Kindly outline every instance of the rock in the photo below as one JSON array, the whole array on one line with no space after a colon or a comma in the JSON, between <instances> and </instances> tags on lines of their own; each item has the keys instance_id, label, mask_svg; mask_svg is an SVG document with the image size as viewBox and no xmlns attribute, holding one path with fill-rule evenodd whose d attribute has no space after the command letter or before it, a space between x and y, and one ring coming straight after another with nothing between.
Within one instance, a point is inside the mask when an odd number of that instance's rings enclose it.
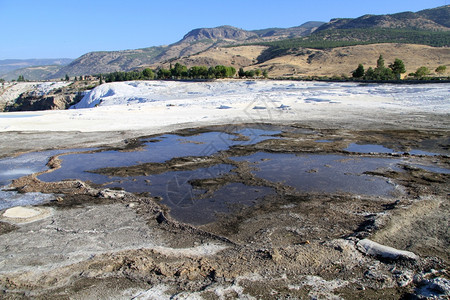
<instances>
[{"instance_id":1,"label":"rock","mask_svg":"<svg viewBox=\"0 0 450 300\"><path fill-rule=\"evenodd\" d=\"M101 190L97 195L98 197L103 198L113 199L118 198L123 198L126 196L127 192L120 190L116 190L104 189L106 190Z\"/></svg>"},{"instance_id":2,"label":"rock","mask_svg":"<svg viewBox=\"0 0 450 300\"><path fill-rule=\"evenodd\" d=\"M371 255L373 256L396 260L399 259L406 259L417 260L418 256L411 252L407 251L400 250L387 246L382 245L372 241L368 239L361 239L357 244L357 249L363 253L367 255Z\"/></svg>"},{"instance_id":3,"label":"rock","mask_svg":"<svg viewBox=\"0 0 450 300\"><path fill-rule=\"evenodd\" d=\"M412 271L408 270L402 271L396 270L392 272L396 280L397 284L401 287L405 287L409 285L413 282L413 275L414 275Z\"/></svg>"},{"instance_id":4,"label":"rock","mask_svg":"<svg viewBox=\"0 0 450 300\"><path fill-rule=\"evenodd\" d=\"M450 295L450 280L440 277L438 278L424 280L419 283L420 288L417 289L416 292L418 299L449 299Z\"/></svg>"},{"instance_id":5,"label":"rock","mask_svg":"<svg viewBox=\"0 0 450 300\"><path fill-rule=\"evenodd\" d=\"M13 207L8 209L3 213L2 218L8 222L17 223L27 223L32 222L46 218L52 214L52 210L50 208L28 207L19 206Z\"/></svg>"}]
</instances>

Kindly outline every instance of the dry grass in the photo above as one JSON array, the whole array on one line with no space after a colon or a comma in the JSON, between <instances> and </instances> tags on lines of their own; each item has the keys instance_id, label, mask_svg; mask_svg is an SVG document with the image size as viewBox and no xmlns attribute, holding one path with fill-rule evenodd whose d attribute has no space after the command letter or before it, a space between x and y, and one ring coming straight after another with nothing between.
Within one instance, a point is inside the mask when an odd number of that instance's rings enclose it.
<instances>
[{"instance_id":1,"label":"dry grass","mask_svg":"<svg viewBox=\"0 0 450 300\"><path fill-rule=\"evenodd\" d=\"M367 68L376 66L376 61L381 53L385 58L386 66L398 58L404 61L408 73L415 72L420 66L425 66L434 71L439 65L446 65L450 70L450 50L446 48L431 47L422 45L402 44L391 44L383 44L361 45L322 50L310 49L300 50L298 54L291 54L269 60L258 65L257 58L267 47L263 46L244 46L229 48L216 47L197 54L182 58L176 61L188 66L199 65L206 65L210 66L220 64L233 66L237 69L243 67L247 70L258 68L268 70L270 77L305 76L325 76L342 75L351 76L351 72L361 63Z\"/></svg>"}]
</instances>

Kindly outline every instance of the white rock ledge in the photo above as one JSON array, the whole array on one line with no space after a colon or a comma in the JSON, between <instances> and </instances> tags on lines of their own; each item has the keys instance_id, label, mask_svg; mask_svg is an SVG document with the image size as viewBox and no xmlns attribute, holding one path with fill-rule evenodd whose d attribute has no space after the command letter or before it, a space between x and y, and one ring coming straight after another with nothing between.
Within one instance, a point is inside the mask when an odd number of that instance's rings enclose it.
<instances>
[{"instance_id":1,"label":"white rock ledge","mask_svg":"<svg viewBox=\"0 0 450 300\"><path fill-rule=\"evenodd\" d=\"M394 260L402 258L417 260L418 256L412 252L400 250L387 246L377 243L368 239L363 239L358 242L357 245L358 250L365 254L390 259L394 259Z\"/></svg>"},{"instance_id":2,"label":"white rock ledge","mask_svg":"<svg viewBox=\"0 0 450 300\"><path fill-rule=\"evenodd\" d=\"M28 223L44 219L52 215L54 211L50 208L34 207L28 207L18 206L7 209L0 218L4 221L17 224L24 223Z\"/></svg>"}]
</instances>

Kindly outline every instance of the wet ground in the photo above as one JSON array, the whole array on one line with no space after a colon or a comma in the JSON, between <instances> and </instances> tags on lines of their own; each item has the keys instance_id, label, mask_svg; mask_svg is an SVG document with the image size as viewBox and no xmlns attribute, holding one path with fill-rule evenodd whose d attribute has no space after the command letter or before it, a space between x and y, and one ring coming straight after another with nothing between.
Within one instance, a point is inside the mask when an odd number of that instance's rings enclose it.
<instances>
[{"instance_id":1,"label":"wet ground","mask_svg":"<svg viewBox=\"0 0 450 300\"><path fill-rule=\"evenodd\" d=\"M450 234L448 230L449 213L450 137L446 130L361 130L312 128L299 125L244 124L187 129L166 134L129 139L121 145L28 154L0 161L6 171L0 174L3 183L14 180L8 192L18 197L32 193L51 193L52 198L42 199L41 206L54 209L54 216L33 230L45 232L49 241L62 242L52 234L64 234L65 247L51 249L51 255L30 262L24 258L36 249L47 249L23 228L4 219L0 224L2 235L8 239L28 238L30 246L11 258L6 258L24 245L8 242L8 249L3 250L0 279L5 297L85 297L108 298L119 293L121 298L151 299L154 295L197 295L207 299L224 297L287 298L335 298L397 299L419 294L418 289L427 287L427 282L439 279L448 280ZM384 245L414 252L421 257L418 261L380 259L366 255L357 249L358 240L368 237ZM34 155L42 158L22 171L20 162ZM33 264L42 267L41 275L28 276L25 271ZM72 220L75 216L86 218L78 230ZM212 246L222 247L220 252L204 252ZM92 247L86 239L82 232L91 232ZM98 210L104 223L87 219L97 216ZM57 251L67 254L68 259L58 258ZM68 243L80 237L79 247ZM5 266L9 263L16 263L17 269ZM439 294L446 293L431 289L430 293ZM13 206L15 199L2 208Z\"/></svg>"}]
</instances>

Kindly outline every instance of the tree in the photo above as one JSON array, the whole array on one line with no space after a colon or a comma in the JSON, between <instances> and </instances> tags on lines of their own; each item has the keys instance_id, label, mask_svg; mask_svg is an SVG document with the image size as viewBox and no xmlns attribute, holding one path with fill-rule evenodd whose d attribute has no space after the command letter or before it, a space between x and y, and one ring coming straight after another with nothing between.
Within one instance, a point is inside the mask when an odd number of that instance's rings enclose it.
<instances>
[{"instance_id":1,"label":"tree","mask_svg":"<svg viewBox=\"0 0 450 300\"><path fill-rule=\"evenodd\" d=\"M268 78L268 71L266 70L264 70L262 74L264 78Z\"/></svg>"},{"instance_id":2,"label":"tree","mask_svg":"<svg viewBox=\"0 0 450 300\"><path fill-rule=\"evenodd\" d=\"M243 68L241 67L240 69L239 67L238 76L241 78L245 76L245 72Z\"/></svg>"},{"instance_id":3,"label":"tree","mask_svg":"<svg viewBox=\"0 0 450 300\"><path fill-rule=\"evenodd\" d=\"M352 76L355 78L362 78L364 76L365 72L363 64L359 64L357 69L352 73Z\"/></svg>"},{"instance_id":4,"label":"tree","mask_svg":"<svg viewBox=\"0 0 450 300\"><path fill-rule=\"evenodd\" d=\"M255 69L255 74L258 78L261 74L261 70L259 69L258 69L256 71Z\"/></svg>"},{"instance_id":5,"label":"tree","mask_svg":"<svg viewBox=\"0 0 450 300\"><path fill-rule=\"evenodd\" d=\"M176 63L174 67L170 69L171 75L174 77L179 78L183 77L187 77L188 73L188 71L187 67L179 63Z\"/></svg>"},{"instance_id":6,"label":"tree","mask_svg":"<svg viewBox=\"0 0 450 300\"><path fill-rule=\"evenodd\" d=\"M386 68L385 67L384 63L385 64L383 56L382 57L381 53L377 61L377 67L375 68L380 69Z\"/></svg>"},{"instance_id":7,"label":"tree","mask_svg":"<svg viewBox=\"0 0 450 300\"><path fill-rule=\"evenodd\" d=\"M100 85L103 84L103 78L102 74L100 74L99 79L99 83Z\"/></svg>"},{"instance_id":8,"label":"tree","mask_svg":"<svg viewBox=\"0 0 450 300\"><path fill-rule=\"evenodd\" d=\"M392 71L398 80L399 78L400 80L402 74L406 72L406 69L404 64L402 60L396 58L393 64L390 64L389 67Z\"/></svg>"},{"instance_id":9,"label":"tree","mask_svg":"<svg viewBox=\"0 0 450 300\"><path fill-rule=\"evenodd\" d=\"M369 80L373 80L374 74L374 69L371 67L369 67L366 72L364 78L364 79Z\"/></svg>"},{"instance_id":10,"label":"tree","mask_svg":"<svg viewBox=\"0 0 450 300\"><path fill-rule=\"evenodd\" d=\"M438 66L435 70L435 72L441 75L445 73L447 68L445 65L440 65L442 66Z\"/></svg>"},{"instance_id":11,"label":"tree","mask_svg":"<svg viewBox=\"0 0 450 300\"><path fill-rule=\"evenodd\" d=\"M25 82L25 79L23 75L19 75L17 81L18 82Z\"/></svg>"},{"instance_id":12,"label":"tree","mask_svg":"<svg viewBox=\"0 0 450 300\"><path fill-rule=\"evenodd\" d=\"M421 67L419 67L414 74L414 78L415 77L419 79L425 77L425 76L430 74L430 70L427 67L423 66Z\"/></svg>"},{"instance_id":13,"label":"tree","mask_svg":"<svg viewBox=\"0 0 450 300\"><path fill-rule=\"evenodd\" d=\"M157 73L158 79L169 79L171 75L171 71L163 68L159 69Z\"/></svg>"},{"instance_id":14,"label":"tree","mask_svg":"<svg viewBox=\"0 0 450 300\"><path fill-rule=\"evenodd\" d=\"M227 78L231 78L235 76L236 72L236 69L234 67L230 66L228 67L226 67L226 76Z\"/></svg>"},{"instance_id":15,"label":"tree","mask_svg":"<svg viewBox=\"0 0 450 300\"><path fill-rule=\"evenodd\" d=\"M67 73L65 76L65 81L69 81L70 79Z\"/></svg>"},{"instance_id":16,"label":"tree","mask_svg":"<svg viewBox=\"0 0 450 300\"><path fill-rule=\"evenodd\" d=\"M245 77L252 78L256 77L255 76L255 70L249 70L251 71L246 71L245 73Z\"/></svg>"},{"instance_id":17,"label":"tree","mask_svg":"<svg viewBox=\"0 0 450 300\"><path fill-rule=\"evenodd\" d=\"M214 73L216 78L225 78L227 75L227 70L225 66L221 65L218 65L214 67Z\"/></svg>"},{"instance_id":18,"label":"tree","mask_svg":"<svg viewBox=\"0 0 450 300\"><path fill-rule=\"evenodd\" d=\"M154 79L155 75L153 71L149 68L147 68L142 71L142 76L143 74L144 79Z\"/></svg>"}]
</instances>

